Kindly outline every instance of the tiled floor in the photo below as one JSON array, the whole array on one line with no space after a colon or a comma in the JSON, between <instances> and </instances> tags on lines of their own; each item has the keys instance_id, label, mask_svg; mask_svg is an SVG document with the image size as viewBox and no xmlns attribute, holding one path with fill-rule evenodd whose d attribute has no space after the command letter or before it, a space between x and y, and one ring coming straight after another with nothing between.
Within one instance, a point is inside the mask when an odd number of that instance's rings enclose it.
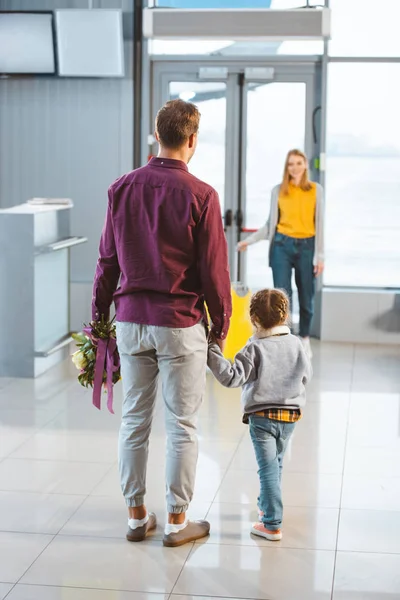
<instances>
[{"instance_id":1,"label":"tiled floor","mask_svg":"<svg viewBox=\"0 0 400 600\"><path fill-rule=\"evenodd\" d=\"M148 478L148 506L157 512L160 525L153 537L138 545L125 542L126 513L119 489L116 455L121 387L116 387L116 417L92 407L89 394L75 382L76 373L67 362L36 381L0 379L0 600L199 600L206 599L325 600L400 600L400 348L322 344L314 343L314 380L310 386L304 420L299 423L286 458L283 487L285 506L284 539L276 544L252 537L248 528L256 516L257 477L254 458L246 426L241 424L239 398L240 392L223 390L211 377L200 420L200 454L196 494L190 513L196 518L208 517L213 528L209 539L176 549L162 548L162 527L165 521L163 472L165 459L162 403L157 413L153 431Z\"/></svg>"}]
</instances>

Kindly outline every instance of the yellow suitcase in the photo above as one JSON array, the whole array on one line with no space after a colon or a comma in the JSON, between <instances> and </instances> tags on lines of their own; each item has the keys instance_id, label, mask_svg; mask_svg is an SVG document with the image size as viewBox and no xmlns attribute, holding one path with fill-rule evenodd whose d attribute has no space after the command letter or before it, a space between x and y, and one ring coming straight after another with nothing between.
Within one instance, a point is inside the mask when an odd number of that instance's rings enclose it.
<instances>
[{"instance_id":1,"label":"yellow suitcase","mask_svg":"<svg viewBox=\"0 0 400 600\"><path fill-rule=\"evenodd\" d=\"M250 299L252 294L248 287L240 283L232 284L231 294L232 292L232 316L224 354L227 359L232 361L239 350L243 348L251 336L253 331L249 316Z\"/></svg>"}]
</instances>

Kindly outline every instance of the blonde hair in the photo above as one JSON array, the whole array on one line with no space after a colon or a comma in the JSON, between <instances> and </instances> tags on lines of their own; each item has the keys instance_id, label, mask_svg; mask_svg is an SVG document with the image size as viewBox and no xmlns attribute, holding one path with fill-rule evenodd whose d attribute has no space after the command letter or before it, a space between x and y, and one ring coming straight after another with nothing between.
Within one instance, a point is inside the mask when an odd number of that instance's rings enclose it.
<instances>
[{"instance_id":1,"label":"blonde hair","mask_svg":"<svg viewBox=\"0 0 400 600\"><path fill-rule=\"evenodd\" d=\"M277 289L264 289L254 294L251 299L250 306L250 318L253 325L267 330L277 326L286 324L289 320L290 314L290 303L287 295L283 290Z\"/></svg>"},{"instance_id":2,"label":"blonde hair","mask_svg":"<svg viewBox=\"0 0 400 600\"><path fill-rule=\"evenodd\" d=\"M306 167L301 179L300 184L300 188L304 191L308 191L312 189L312 185L309 178L308 159L305 153L297 149L293 149L288 152L285 163L283 178L280 190L283 195L288 195L289 191L289 184L291 180L288 169L290 158L293 156L301 157L305 162Z\"/></svg>"}]
</instances>

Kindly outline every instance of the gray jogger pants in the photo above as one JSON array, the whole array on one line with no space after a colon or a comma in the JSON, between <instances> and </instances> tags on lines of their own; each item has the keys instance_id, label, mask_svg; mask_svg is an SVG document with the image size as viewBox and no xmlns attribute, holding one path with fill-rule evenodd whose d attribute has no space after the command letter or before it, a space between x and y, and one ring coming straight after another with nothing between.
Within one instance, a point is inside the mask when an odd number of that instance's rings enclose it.
<instances>
[{"instance_id":1,"label":"gray jogger pants","mask_svg":"<svg viewBox=\"0 0 400 600\"><path fill-rule=\"evenodd\" d=\"M124 397L119 442L119 466L121 486L127 505L133 507L143 504L146 491L146 475L150 432L155 405L158 379L161 374L163 396L165 404L167 440L166 461L166 482L167 510L171 513L185 512L192 498L195 480L198 451L196 430L198 413L205 391L207 352L207 342L204 324L199 324L193 327L179 329L117 322L117 339L121 362L121 371Z\"/></svg>"}]
</instances>

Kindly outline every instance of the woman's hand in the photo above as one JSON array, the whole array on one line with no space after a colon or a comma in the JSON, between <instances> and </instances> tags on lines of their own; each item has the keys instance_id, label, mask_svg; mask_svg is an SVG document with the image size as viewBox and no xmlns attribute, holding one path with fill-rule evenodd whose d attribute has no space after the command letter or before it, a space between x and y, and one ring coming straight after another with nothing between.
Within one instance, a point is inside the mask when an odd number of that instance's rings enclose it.
<instances>
[{"instance_id":1,"label":"woman's hand","mask_svg":"<svg viewBox=\"0 0 400 600\"><path fill-rule=\"evenodd\" d=\"M318 262L317 265L314 266L314 275L315 277L319 277L322 273L324 269L324 263L322 262Z\"/></svg>"},{"instance_id":2,"label":"woman's hand","mask_svg":"<svg viewBox=\"0 0 400 600\"><path fill-rule=\"evenodd\" d=\"M237 244L237 250L238 252L242 252L247 250L248 246L249 245L247 241L242 241Z\"/></svg>"}]
</instances>

